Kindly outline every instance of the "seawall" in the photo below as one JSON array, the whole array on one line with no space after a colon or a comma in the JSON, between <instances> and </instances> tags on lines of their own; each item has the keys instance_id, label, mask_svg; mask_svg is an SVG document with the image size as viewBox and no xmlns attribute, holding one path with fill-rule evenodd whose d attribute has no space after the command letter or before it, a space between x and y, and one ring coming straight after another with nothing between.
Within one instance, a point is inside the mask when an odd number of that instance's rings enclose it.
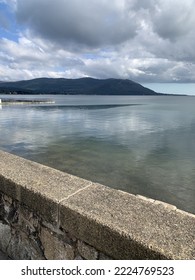
<instances>
[{"instance_id":1,"label":"seawall","mask_svg":"<svg viewBox=\"0 0 195 280\"><path fill-rule=\"evenodd\" d=\"M0 249L11 258L16 259L195 259L195 215L179 210L175 206L141 196L136 196L76 177L5 152L0 151Z\"/></svg>"}]
</instances>

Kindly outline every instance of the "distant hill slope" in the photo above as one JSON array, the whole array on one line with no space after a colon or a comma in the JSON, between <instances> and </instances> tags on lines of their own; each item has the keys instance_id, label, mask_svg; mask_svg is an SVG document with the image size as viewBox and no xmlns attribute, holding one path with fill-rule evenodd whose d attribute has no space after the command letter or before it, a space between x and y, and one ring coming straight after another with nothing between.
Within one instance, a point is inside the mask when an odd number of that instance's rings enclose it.
<instances>
[{"instance_id":1,"label":"distant hill slope","mask_svg":"<svg viewBox=\"0 0 195 280\"><path fill-rule=\"evenodd\" d=\"M30 94L67 94L74 95L78 94L87 95L157 95L158 93L149 89L144 87L138 83L134 82L130 80L116 79L95 79L91 78L69 79L59 78L55 79L51 78L39 78L37 79L29 80L13 82L0 82L0 93Z\"/></svg>"}]
</instances>

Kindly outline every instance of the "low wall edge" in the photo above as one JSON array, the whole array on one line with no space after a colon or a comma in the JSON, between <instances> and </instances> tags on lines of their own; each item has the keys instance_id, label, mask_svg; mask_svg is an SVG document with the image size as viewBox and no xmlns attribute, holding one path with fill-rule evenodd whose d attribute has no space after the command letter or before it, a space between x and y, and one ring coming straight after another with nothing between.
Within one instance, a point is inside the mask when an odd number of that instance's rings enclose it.
<instances>
[{"instance_id":1,"label":"low wall edge","mask_svg":"<svg viewBox=\"0 0 195 280\"><path fill-rule=\"evenodd\" d=\"M49 224L51 228L58 229L69 233L83 242L114 259L195 259L195 215L178 209L174 206L163 202L136 195L131 194L79 178L75 176L42 165L2 151L0 151L0 193L16 201L19 205L23 205L40 217L45 224Z\"/></svg>"}]
</instances>

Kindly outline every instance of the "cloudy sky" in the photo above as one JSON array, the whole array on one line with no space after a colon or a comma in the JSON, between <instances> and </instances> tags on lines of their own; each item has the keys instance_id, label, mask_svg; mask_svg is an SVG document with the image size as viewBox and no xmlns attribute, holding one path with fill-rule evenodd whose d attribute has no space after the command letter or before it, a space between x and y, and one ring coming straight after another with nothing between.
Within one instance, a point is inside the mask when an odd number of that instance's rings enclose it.
<instances>
[{"instance_id":1,"label":"cloudy sky","mask_svg":"<svg viewBox=\"0 0 195 280\"><path fill-rule=\"evenodd\" d=\"M176 92L195 93L195 0L75 0L0 0L0 81L19 80L41 77L55 77L74 78L90 76L96 78L119 78L130 79L164 92Z\"/></svg>"}]
</instances>

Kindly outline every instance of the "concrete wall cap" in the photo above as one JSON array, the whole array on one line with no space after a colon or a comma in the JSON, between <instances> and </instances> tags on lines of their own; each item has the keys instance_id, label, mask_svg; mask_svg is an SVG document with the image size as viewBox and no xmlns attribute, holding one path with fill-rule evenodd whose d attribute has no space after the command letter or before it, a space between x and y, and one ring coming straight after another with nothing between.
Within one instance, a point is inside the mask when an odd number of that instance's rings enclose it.
<instances>
[{"instance_id":1,"label":"concrete wall cap","mask_svg":"<svg viewBox=\"0 0 195 280\"><path fill-rule=\"evenodd\" d=\"M0 191L25 205L37 213L47 222L57 225L81 240L92 246L98 250L113 258L118 259L195 259L195 215L183 211L178 209L173 205L120 191L73 176L2 151L0 151Z\"/></svg>"}]
</instances>

